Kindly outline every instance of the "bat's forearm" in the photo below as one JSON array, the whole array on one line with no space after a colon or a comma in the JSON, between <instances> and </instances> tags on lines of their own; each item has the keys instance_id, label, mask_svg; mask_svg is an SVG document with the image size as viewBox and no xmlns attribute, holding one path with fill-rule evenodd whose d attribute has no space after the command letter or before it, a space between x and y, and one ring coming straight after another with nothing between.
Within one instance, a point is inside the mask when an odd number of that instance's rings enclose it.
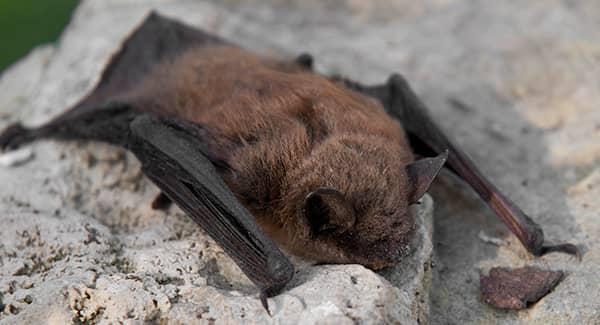
<instances>
[{"instance_id":1,"label":"bat's forearm","mask_svg":"<svg viewBox=\"0 0 600 325\"><path fill-rule=\"evenodd\" d=\"M544 246L544 235L540 227L481 173L469 157L449 140L448 136L438 127L428 114L424 104L410 87L405 79L399 75L393 75L385 85L367 87L353 81L340 79L347 87L376 98L380 100L388 113L400 121L407 132L412 146L416 153L427 156L436 155L448 150L449 155L445 166L469 184L533 255L539 256L554 251L558 251L580 256L577 247L571 244L565 244L553 246Z\"/></svg>"}]
</instances>

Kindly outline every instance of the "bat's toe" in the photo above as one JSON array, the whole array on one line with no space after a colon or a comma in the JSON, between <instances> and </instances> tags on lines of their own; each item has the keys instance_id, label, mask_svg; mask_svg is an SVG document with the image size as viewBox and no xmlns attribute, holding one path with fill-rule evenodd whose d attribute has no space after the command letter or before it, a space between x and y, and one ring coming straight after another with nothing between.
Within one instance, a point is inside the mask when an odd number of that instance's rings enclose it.
<instances>
[{"instance_id":1,"label":"bat's toe","mask_svg":"<svg viewBox=\"0 0 600 325\"><path fill-rule=\"evenodd\" d=\"M575 256L579 262L582 258L581 252L577 246L573 244L567 243L568 244L551 245L547 246L543 246L539 254L540 257L549 253L556 252L564 253Z\"/></svg>"}]
</instances>

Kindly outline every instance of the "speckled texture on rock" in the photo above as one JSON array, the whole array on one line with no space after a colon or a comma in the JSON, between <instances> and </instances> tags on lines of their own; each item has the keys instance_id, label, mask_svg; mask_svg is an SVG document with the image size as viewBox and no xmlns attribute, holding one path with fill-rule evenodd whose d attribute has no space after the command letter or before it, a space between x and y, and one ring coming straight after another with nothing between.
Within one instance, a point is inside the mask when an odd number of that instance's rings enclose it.
<instances>
[{"instance_id":1,"label":"speckled texture on rock","mask_svg":"<svg viewBox=\"0 0 600 325\"><path fill-rule=\"evenodd\" d=\"M272 318L265 313L250 282L224 253L190 221L180 213L170 214L148 210L148 196L140 194L151 190L144 180L130 181L131 186L102 184L100 176L93 176L102 166L102 162L87 168L92 171L90 178L101 184L81 190L77 197L56 192L52 187L64 177L76 181L84 176L72 171L86 168L70 158L59 159L70 148L55 144L34 145L39 151L56 150L59 158L43 155L28 166L0 171L0 178L28 184L0 190L4 199L1 219L4 226L0 230L0 290L4 307L0 317L1 324L48 322L52 324L156 321L185 324L213 320L223 323L238 323L245 320L262 323L351 323L356 320L378 323L396 321L412 323L426 319L428 312L427 296L431 275L429 266L432 255L432 200L426 196L418 214L418 229L412 256L399 266L387 270L380 276L359 265L312 266L298 260L298 271L288 291L270 300ZM111 209L92 199L109 192L130 193L127 199L111 198ZM35 170L43 156L45 163L63 167L60 173L50 174ZM105 147L91 145L94 154L121 151ZM89 210L78 202L91 201ZM52 196L57 199L54 204L43 195ZM31 204L20 197L30 195ZM133 201L139 208L126 206ZM94 210L92 203L100 204Z\"/></svg>"},{"instance_id":2,"label":"speckled texture on rock","mask_svg":"<svg viewBox=\"0 0 600 325\"><path fill-rule=\"evenodd\" d=\"M551 242L572 241L584 251L581 264L560 253L533 260L470 190L450 176L442 177L436 184L435 252L429 321L433 323L563 323L592 324L600 322L600 222L600 109L600 55L599 2L585 0L511 1L453 0L293 1L289 0L196 2L171 0L94 0L83 2L58 47L42 47L6 72L0 80L0 127L20 118L38 124L77 100L93 85L110 54L150 7L226 37L255 50L297 53L306 51L315 55L317 69L327 73L339 73L368 82L383 82L391 72L402 72L430 107L433 115L494 181L543 227ZM205 299L247 301L258 314L256 299L246 295L249 285L214 246L206 247L201 233L179 213L166 215L148 210L147 204L156 192L139 173L134 159L118 150L98 145L45 143L35 144L35 159L20 167L0 170L2 218L13 212L23 216L37 208L44 218L51 218L55 210L78 227L79 239L88 235L80 228L87 224L100 233L106 231L124 245L103 241L76 249L95 250L108 258L100 264L116 268L114 277L106 275L94 281L101 294L80 288L66 295L74 299L45 316L49 308L32 303L15 316L2 316L3 323L36 315L59 323L73 318L72 309L88 318L101 319L125 306L108 303L112 293L128 295L142 285L158 296L145 298L129 315L157 315L184 323L198 319L207 321L220 311L204 308ZM565 270L568 276L551 293L526 311L497 311L481 302L478 277L494 266L517 267L536 264L545 269ZM326 272L360 272L375 289L381 278L354 266L330 266L301 272L301 283L319 280ZM164 249L175 263L153 266L153 238L170 238ZM331 313L330 323L340 319L349 323L356 314L344 314L348 309L324 303L319 310ZM180 262L205 275L218 268L220 277L201 276L194 280L169 267ZM86 285L86 264L63 281ZM284 296L271 302L275 307L286 301L290 311L302 304L295 296ZM3 303L14 298L7 293L30 283L2 283ZM131 269L144 266L140 280L125 277ZM222 287L233 284L241 294L230 294ZM409 277L409 282L428 283L428 277ZM40 258L52 261L55 253L49 250ZM66 261L41 262L43 268ZM59 281L48 285L63 288L66 284ZM244 310L244 320L257 314ZM29 189L19 189L24 179ZM64 199L72 203L63 208ZM189 256L199 262L183 260ZM385 275L394 282L399 279Z\"/></svg>"}]
</instances>

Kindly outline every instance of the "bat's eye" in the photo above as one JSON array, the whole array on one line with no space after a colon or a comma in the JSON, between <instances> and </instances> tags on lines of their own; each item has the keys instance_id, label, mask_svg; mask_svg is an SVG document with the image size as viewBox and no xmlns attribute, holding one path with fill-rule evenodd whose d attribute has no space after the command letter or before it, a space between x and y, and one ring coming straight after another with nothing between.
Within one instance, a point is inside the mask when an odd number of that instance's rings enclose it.
<instances>
[{"instance_id":1,"label":"bat's eye","mask_svg":"<svg viewBox=\"0 0 600 325\"><path fill-rule=\"evenodd\" d=\"M355 212L342 193L332 188L317 188L305 197L303 211L311 230L312 237L322 234L339 234L345 232L354 225L356 218Z\"/></svg>"}]
</instances>

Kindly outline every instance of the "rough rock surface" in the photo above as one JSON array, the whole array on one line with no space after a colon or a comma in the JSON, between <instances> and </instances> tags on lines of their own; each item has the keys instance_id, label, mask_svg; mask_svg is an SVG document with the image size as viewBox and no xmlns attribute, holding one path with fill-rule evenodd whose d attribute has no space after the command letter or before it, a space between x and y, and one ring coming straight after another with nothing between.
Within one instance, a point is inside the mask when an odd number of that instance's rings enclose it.
<instances>
[{"instance_id":1,"label":"rough rock surface","mask_svg":"<svg viewBox=\"0 0 600 325\"><path fill-rule=\"evenodd\" d=\"M150 210L150 201L157 191L140 173L139 164L133 156L120 149L101 144L44 142L30 146L35 155L12 152L2 156L6 162L0 170L0 221L0 323L137 323L146 321L188 324L195 323L239 323L245 321L263 323L352 323L358 321L374 323L390 322L417 323L426 320L429 313L428 295L431 278L432 240L432 200L427 196L418 210L418 228L411 257L398 266L377 274L359 265L315 265L298 260L298 272L286 292L270 300L272 318L266 314L251 283L213 241L175 207L167 213ZM40 123L76 101L92 86L105 62L127 34L153 6L121 2L88 1L81 5L57 47L41 47L4 73L0 82L1 128L11 121L23 119L27 124ZM220 31L211 25L217 17L229 17L228 9L206 4L177 3L163 4L156 2L158 8L209 30Z\"/></svg>"},{"instance_id":2,"label":"rough rock surface","mask_svg":"<svg viewBox=\"0 0 600 325\"><path fill-rule=\"evenodd\" d=\"M97 80L99 73L118 44L151 8L226 37L255 50L315 54L319 71L341 74L368 82L382 82L392 72L402 72L430 107L433 115L490 177L542 226L550 242L572 241L583 250L582 263L560 253L533 260L474 194L451 176L440 178L435 187L435 263L432 280L427 275L427 250L403 266L414 275L392 271L383 278L359 266L323 266L301 269L290 292L271 300L275 317L266 318L248 283L222 252L179 212L160 213L147 208L156 190L139 173L136 160L120 151L103 145L40 143L33 146L36 158L19 166L0 169L0 305L5 305L0 323L48 321L52 323L100 320L169 320L173 322L245 320L288 322L321 320L325 323L403 321L407 323L428 320L432 323L555 323L594 324L600 322L600 170L600 53L599 2L583 0L516 1L450 0L297 1L218 1L201 3L181 0L84 0L58 45L41 47L4 73L0 80L0 127L18 119L33 124L43 122L80 98ZM567 272L566 277L551 293L529 309L516 312L495 310L481 301L478 278L494 266L520 267L526 265ZM425 290L431 280L430 301Z\"/></svg>"},{"instance_id":3,"label":"rough rock surface","mask_svg":"<svg viewBox=\"0 0 600 325\"><path fill-rule=\"evenodd\" d=\"M490 270L489 275L481 275L480 282L482 297L483 301L495 307L503 309L524 309L530 304L534 303L546 295L557 285L564 276L563 271L548 271L535 267L527 266L520 268L512 269L500 267L495 267Z\"/></svg>"}]
</instances>

